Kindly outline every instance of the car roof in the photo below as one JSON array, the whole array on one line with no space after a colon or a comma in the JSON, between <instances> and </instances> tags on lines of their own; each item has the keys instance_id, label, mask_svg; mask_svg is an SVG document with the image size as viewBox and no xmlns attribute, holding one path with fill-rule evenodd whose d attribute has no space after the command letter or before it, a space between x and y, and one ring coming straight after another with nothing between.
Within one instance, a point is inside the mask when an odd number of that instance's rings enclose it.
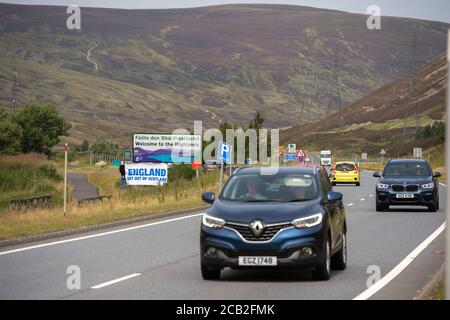
<instances>
[{"instance_id":1,"label":"car roof","mask_svg":"<svg viewBox=\"0 0 450 320\"><path fill-rule=\"evenodd\" d=\"M296 173L315 174L319 172L319 169L322 169L322 167L314 165L310 165L312 166L282 166L278 167L279 172L284 173ZM266 168L269 170L273 167L241 167L233 174L235 175L246 174L250 174L261 173L260 169L262 168Z\"/></svg>"},{"instance_id":2,"label":"car roof","mask_svg":"<svg viewBox=\"0 0 450 320\"><path fill-rule=\"evenodd\" d=\"M392 159L388 162L391 163L427 163L428 161L424 159Z\"/></svg>"}]
</instances>

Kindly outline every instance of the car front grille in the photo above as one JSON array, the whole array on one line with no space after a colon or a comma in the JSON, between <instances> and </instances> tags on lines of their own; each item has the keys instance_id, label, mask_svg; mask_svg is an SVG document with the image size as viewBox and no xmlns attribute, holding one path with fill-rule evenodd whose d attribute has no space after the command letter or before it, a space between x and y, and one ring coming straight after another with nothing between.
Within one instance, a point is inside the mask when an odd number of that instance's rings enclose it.
<instances>
[{"instance_id":1,"label":"car front grille","mask_svg":"<svg viewBox=\"0 0 450 320\"><path fill-rule=\"evenodd\" d=\"M279 251L257 250L246 250L238 251L224 250L225 255L230 258L237 258L240 256L276 256L276 257L281 259L283 258L287 258L292 255L295 251L300 250L298 249L288 249L290 250Z\"/></svg>"},{"instance_id":2,"label":"car front grille","mask_svg":"<svg viewBox=\"0 0 450 320\"><path fill-rule=\"evenodd\" d=\"M392 185L392 190L396 192L405 192L403 191L410 192L417 192L419 187L420 186L413 184L409 184L411 185Z\"/></svg>"},{"instance_id":3,"label":"car front grille","mask_svg":"<svg viewBox=\"0 0 450 320\"><path fill-rule=\"evenodd\" d=\"M409 192L414 192L418 191L418 185L407 185L406 187L406 191Z\"/></svg>"},{"instance_id":4,"label":"car front grille","mask_svg":"<svg viewBox=\"0 0 450 320\"><path fill-rule=\"evenodd\" d=\"M263 231L259 237L255 236L255 235L249 226L231 223L227 223L225 226L232 229L236 230L245 240L250 241L269 241L281 230L292 226L292 224L290 223L275 225L270 225L265 227Z\"/></svg>"}]
</instances>

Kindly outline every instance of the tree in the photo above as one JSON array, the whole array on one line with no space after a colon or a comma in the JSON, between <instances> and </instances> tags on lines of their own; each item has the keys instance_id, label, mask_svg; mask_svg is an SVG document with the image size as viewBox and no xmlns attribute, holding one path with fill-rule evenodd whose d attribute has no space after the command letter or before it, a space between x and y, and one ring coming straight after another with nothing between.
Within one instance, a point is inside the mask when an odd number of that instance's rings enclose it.
<instances>
[{"instance_id":1,"label":"tree","mask_svg":"<svg viewBox=\"0 0 450 320\"><path fill-rule=\"evenodd\" d=\"M86 140L84 140L82 144L79 146L79 150L82 152L88 151L89 149L89 142Z\"/></svg>"},{"instance_id":2,"label":"tree","mask_svg":"<svg viewBox=\"0 0 450 320\"><path fill-rule=\"evenodd\" d=\"M250 122L248 128L254 129L258 130L263 128L263 124L265 120L262 114L258 111L255 116Z\"/></svg>"},{"instance_id":3,"label":"tree","mask_svg":"<svg viewBox=\"0 0 450 320\"><path fill-rule=\"evenodd\" d=\"M90 148L90 151L101 154L111 154L116 155L118 152L118 145L101 137L102 138L97 138L92 144Z\"/></svg>"},{"instance_id":4,"label":"tree","mask_svg":"<svg viewBox=\"0 0 450 320\"><path fill-rule=\"evenodd\" d=\"M49 155L53 146L59 143L59 136L68 136L68 130L72 127L58 112L54 106L49 104L39 105L33 104L24 108L17 112L12 116L12 120L22 128L23 134L21 138L21 151L25 153L34 152L43 153Z\"/></svg>"},{"instance_id":5,"label":"tree","mask_svg":"<svg viewBox=\"0 0 450 320\"><path fill-rule=\"evenodd\" d=\"M4 112L0 112L0 154L15 154L21 151L22 128L19 125L11 121L11 120Z\"/></svg>"}]
</instances>

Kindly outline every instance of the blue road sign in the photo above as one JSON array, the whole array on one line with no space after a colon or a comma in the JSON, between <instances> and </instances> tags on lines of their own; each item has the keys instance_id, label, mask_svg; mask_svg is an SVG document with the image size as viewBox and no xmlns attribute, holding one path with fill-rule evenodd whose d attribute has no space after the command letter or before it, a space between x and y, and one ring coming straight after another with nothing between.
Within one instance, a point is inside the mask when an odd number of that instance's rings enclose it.
<instances>
[{"instance_id":1,"label":"blue road sign","mask_svg":"<svg viewBox=\"0 0 450 320\"><path fill-rule=\"evenodd\" d=\"M230 164L231 156L231 145L225 143L221 141L220 141L218 145L218 150L217 159L218 161L222 161L228 164L229 162Z\"/></svg>"},{"instance_id":2,"label":"blue road sign","mask_svg":"<svg viewBox=\"0 0 450 320\"><path fill-rule=\"evenodd\" d=\"M296 161L296 155L294 154L285 154L285 161Z\"/></svg>"}]
</instances>

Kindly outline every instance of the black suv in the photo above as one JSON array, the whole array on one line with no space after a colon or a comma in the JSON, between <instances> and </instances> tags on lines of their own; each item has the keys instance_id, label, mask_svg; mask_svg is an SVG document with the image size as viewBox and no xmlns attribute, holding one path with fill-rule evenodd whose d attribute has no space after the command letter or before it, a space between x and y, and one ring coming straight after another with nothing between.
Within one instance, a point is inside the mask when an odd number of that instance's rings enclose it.
<instances>
[{"instance_id":1,"label":"black suv","mask_svg":"<svg viewBox=\"0 0 450 320\"><path fill-rule=\"evenodd\" d=\"M426 160L411 160L398 159L394 160L390 160L386 165L382 174L377 172L372 175L380 179L376 186L376 211L383 211L391 205L409 205L426 206L432 212L439 210L439 183L438 178L442 175L438 172L433 173L431 166Z\"/></svg>"},{"instance_id":2,"label":"black suv","mask_svg":"<svg viewBox=\"0 0 450 320\"><path fill-rule=\"evenodd\" d=\"M311 268L314 280L329 280L331 269L340 270L345 269L347 260L346 223L345 211L342 201L342 194L333 191L325 170L317 166L306 167L280 167L276 173L266 175L261 168L240 168L232 175L217 198L210 192L203 194L203 201L213 204L204 215L201 227L200 245L201 271L204 279L219 279L222 268Z\"/></svg>"}]
</instances>

